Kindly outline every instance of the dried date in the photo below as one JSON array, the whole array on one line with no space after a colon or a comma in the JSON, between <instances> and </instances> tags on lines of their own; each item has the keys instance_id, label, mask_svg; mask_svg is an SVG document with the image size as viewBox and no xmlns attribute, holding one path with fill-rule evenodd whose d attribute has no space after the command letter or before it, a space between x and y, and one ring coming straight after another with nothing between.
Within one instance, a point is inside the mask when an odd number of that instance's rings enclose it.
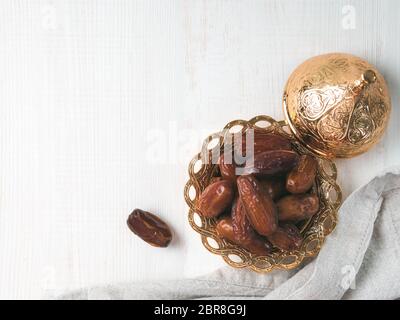
<instances>
[{"instance_id":1,"label":"dried date","mask_svg":"<svg viewBox=\"0 0 400 320\"><path fill-rule=\"evenodd\" d=\"M254 233L250 234L247 238L239 240L235 237L232 222L232 217L225 217L220 219L216 226L216 231L219 236L228 240L242 247L252 253L259 255L264 256L270 253L272 247L270 243L266 240Z\"/></svg>"},{"instance_id":2,"label":"dried date","mask_svg":"<svg viewBox=\"0 0 400 320\"><path fill-rule=\"evenodd\" d=\"M247 216L252 226L260 235L267 236L275 232L277 225L277 212L275 204L269 194L264 191L258 181L253 176L249 175L250 176L242 176L237 179L238 190Z\"/></svg>"},{"instance_id":3,"label":"dried date","mask_svg":"<svg viewBox=\"0 0 400 320\"><path fill-rule=\"evenodd\" d=\"M292 251L297 249L301 246L303 239L299 231L295 225L289 224L284 224L278 228L275 233L268 237L268 240L276 247L280 249L288 251Z\"/></svg>"},{"instance_id":4,"label":"dried date","mask_svg":"<svg viewBox=\"0 0 400 320\"><path fill-rule=\"evenodd\" d=\"M268 151L257 154L254 156L254 160L252 164L247 164L243 169L243 174L253 174L257 176L268 176L279 175L290 171L293 167L297 165L298 160L299 156L296 152L292 151L284 150L274 150L272 151Z\"/></svg>"},{"instance_id":5,"label":"dried date","mask_svg":"<svg viewBox=\"0 0 400 320\"><path fill-rule=\"evenodd\" d=\"M170 229L166 223L152 213L138 209L135 209L129 216L127 222L129 229L143 240L153 246L158 247L167 247L170 243L172 239L172 234Z\"/></svg>"},{"instance_id":6,"label":"dried date","mask_svg":"<svg viewBox=\"0 0 400 320\"><path fill-rule=\"evenodd\" d=\"M253 234L254 232L247 217L246 213L241 200L240 197L237 197L234 202L231 212L232 222L235 239L239 241L243 241Z\"/></svg>"},{"instance_id":7,"label":"dried date","mask_svg":"<svg viewBox=\"0 0 400 320\"><path fill-rule=\"evenodd\" d=\"M277 202L278 212L280 221L288 221L297 222L311 217L319 211L319 199L317 195L313 194L300 194L298 195L289 195L284 197Z\"/></svg>"},{"instance_id":8,"label":"dried date","mask_svg":"<svg viewBox=\"0 0 400 320\"><path fill-rule=\"evenodd\" d=\"M275 201L280 198L286 194L287 194L287 189L286 191L285 184L286 182L284 178L279 177L277 178L271 178L263 179L259 181L261 186L271 197L274 201Z\"/></svg>"},{"instance_id":9,"label":"dried date","mask_svg":"<svg viewBox=\"0 0 400 320\"><path fill-rule=\"evenodd\" d=\"M295 194L299 194L307 192L312 186L315 180L318 164L317 160L313 157L309 155L302 155L299 159L298 163L291 171L287 176L286 185L286 189L291 193Z\"/></svg>"},{"instance_id":10,"label":"dried date","mask_svg":"<svg viewBox=\"0 0 400 320\"><path fill-rule=\"evenodd\" d=\"M254 129L254 136L253 134L254 142L254 155L262 152L274 150L292 150L292 147L290 141L282 136L272 133L265 132L264 130L258 129ZM242 147L241 154L243 155L247 155L247 151L246 148L247 144L246 137L246 133L243 133L241 147Z\"/></svg>"},{"instance_id":11,"label":"dried date","mask_svg":"<svg viewBox=\"0 0 400 320\"><path fill-rule=\"evenodd\" d=\"M236 172L236 167L234 163L232 158L230 161L225 161L225 156L223 153L220 157L218 162L220 170L221 175L223 179L228 180L234 183L236 183L236 177L237 179Z\"/></svg>"},{"instance_id":12,"label":"dried date","mask_svg":"<svg viewBox=\"0 0 400 320\"><path fill-rule=\"evenodd\" d=\"M221 180L211 184L203 191L198 200L196 206L198 213L205 217L210 218L216 217L224 211L231 203L234 197L234 190L233 185L230 181L226 180Z\"/></svg>"}]
</instances>

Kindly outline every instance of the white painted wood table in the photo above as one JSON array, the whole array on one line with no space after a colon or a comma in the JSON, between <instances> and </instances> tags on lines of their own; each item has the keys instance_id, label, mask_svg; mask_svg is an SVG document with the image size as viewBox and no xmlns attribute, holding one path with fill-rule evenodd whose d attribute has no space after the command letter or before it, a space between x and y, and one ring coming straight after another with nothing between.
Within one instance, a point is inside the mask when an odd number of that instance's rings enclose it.
<instances>
[{"instance_id":1,"label":"white painted wood table","mask_svg":"<svg viewBox=\"0 0 400 320\"><path fill-rule=\"evenodd\" d=\"M179 278L211 271L224 264L221 259L208 253L187 224L187 210L183 197L183 188L187 178L187 163L199 148L205 135L220 129L230 120L264 114L283 120L281 97L284 84L292 70L305 59L318 54L336 51L352 53L367 59L382 71L391 89L393 108L390 125L382 142L368 153L351 160L337 161L340 183L346 195L386 167L400 163L400 113L399 109L400 55L400 1L227 1L128 1L7 0L0 5L0 298L37 298L79 287L114 282ZM129 232L124 221L135 206L156 212L172 226L177 236L172 246L165 250L151 248Z\"/></svg>"}]
</instances>

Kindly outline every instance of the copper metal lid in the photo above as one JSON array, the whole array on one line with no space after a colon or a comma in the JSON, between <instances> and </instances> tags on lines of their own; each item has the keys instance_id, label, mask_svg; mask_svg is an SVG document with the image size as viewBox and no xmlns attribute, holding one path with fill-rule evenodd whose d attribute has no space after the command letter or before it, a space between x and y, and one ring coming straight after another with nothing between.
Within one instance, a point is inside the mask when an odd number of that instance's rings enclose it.
<instances>
[{"instance_id":1,"label":"copper metal lid","mask_svg":"<svg viewBox=\"0 0 400 320\"><path fill-rule=\"evenodd\" d=\"M339 53L332 53L314 57L299 65L290 76L285 87L283 99L283 106L287 123L298 140L310 150L321 156L329 158L349 158L365 152L378 142L386 129L391 109L390 97L387 86L383 77L375 67L358 57L352 55Z\"/></svg>"}]
</instances>

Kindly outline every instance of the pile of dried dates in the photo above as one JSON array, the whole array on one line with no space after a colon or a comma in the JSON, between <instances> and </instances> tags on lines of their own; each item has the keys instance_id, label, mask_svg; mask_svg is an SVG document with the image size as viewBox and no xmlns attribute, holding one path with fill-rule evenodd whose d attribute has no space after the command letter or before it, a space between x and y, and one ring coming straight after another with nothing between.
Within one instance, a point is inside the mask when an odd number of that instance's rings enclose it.
<instances>
[{"instance_id":1,"label":"pile of dried dates","mask_svg":"<svg viewBox=\"0 0 400 320\"><path fill-rule=\"evenodd\" d=\"M237 175L237 165L232 161L225 163L223 153L219 159L219 166L220 176L214 178L201 194L196 204L196 211L201 215L207 218L217 218L216 231L219 236L246 249L250 252L257 255L266 255L276 248L287 251L292 251L297 249L301 246L303 239L296 224L315 215L319 210L319 199L317 195L310 192L315 181L318 164L316 159L310 155L300 155L293 149L289 140L279 135L259 130L254 130L254 157L251 165L241 164L241 174ZM245 150L245 139L243 139L241 150Z\"/></svg>"}]
</instances>

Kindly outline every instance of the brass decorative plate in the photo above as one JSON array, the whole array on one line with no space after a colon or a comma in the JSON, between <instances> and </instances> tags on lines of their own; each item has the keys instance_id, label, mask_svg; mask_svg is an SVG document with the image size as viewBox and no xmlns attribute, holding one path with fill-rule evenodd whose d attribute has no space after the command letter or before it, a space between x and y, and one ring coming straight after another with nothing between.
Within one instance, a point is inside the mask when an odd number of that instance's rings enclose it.
<instances>
[{"instance_id":1,"label":"brass decorative plate","mask_svg":"<svg viewBox=\"0 0 400 320\"><path fill-rule=\"evenodd\" d=\"M188 220L190 224L195 231L200 234L203 245L211 252L221 256L231 266L237 268L248 268L257 272L264 273L277 269L283 269L288 270L297 267L305 258L317 255L324 242L326 236L330 234L336 226L338 209L342 200L341 188L336 184L337 172L335 164L330 160L317 157L319 165L317 177L311 192L318 193L320 200L320 211L309 220L299 225L304 241L300 249L292 252L284 251L277 249L267 256L259 256L252 254L245 249L219 237L215 230L216 219L210 219L202 217L196 213L195 204L200 194L218 172L218 167L211 158L213 149L223 150L225 139L234 132L244 132L250 128L260 128L281 135L290 139L295 150L300 154L311 153L296 140L284 121L276 121L268 116L258 116L247 121L243 120L236 120L228 123L221 132L210 135L204 142L200 153L193 158L189 165L189 179L184 190L184 196L189 208Z\"/></svg>"}]
</instances>

